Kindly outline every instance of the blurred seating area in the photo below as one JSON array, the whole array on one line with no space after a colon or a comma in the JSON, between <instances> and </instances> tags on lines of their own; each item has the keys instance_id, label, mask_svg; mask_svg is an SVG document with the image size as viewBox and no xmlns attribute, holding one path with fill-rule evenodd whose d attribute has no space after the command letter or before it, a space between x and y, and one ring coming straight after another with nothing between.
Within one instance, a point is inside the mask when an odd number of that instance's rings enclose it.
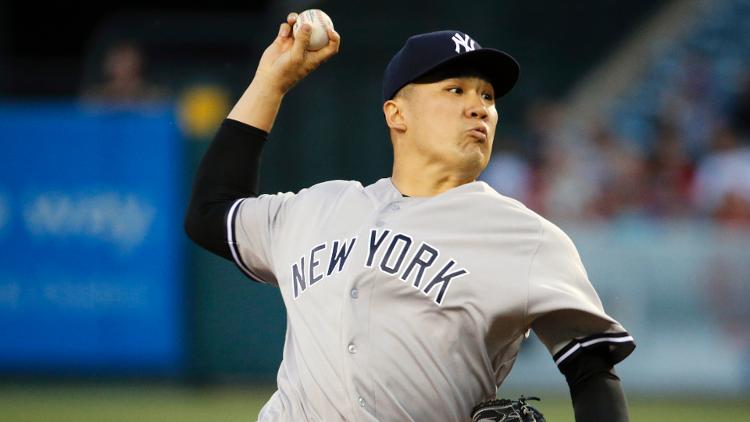
<instances>
[{"instance_id":1,"label":"blurred seating area","mask_svg":"<svg viewBox=\"0 0 750 422\"><path fill-rule=\"evenodd\" d=\"M563 130L565 103L536 99L526 111L525 126L518 139L497 139L496 153L483 178L508 195L516 197L544 215L554 219L611 221L626 218L665 219L703 219L732 224L750 224L750 0L711 1L702 11L702 16L657 56L652 57L626 92L614 99L612 108L602 111L597 123L573 135Z\"/></svg>"}]
</instances>

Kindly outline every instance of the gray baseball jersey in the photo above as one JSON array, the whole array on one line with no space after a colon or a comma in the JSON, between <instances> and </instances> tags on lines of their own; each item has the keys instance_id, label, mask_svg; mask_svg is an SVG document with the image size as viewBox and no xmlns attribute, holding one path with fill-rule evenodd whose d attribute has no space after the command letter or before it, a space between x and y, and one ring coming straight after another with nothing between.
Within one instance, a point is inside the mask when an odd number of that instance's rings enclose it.
<instances>
[{"instance_id":1,"label":"gray baseball jersey","mask_svg":"<svg viewBox=\"0 0 750 422\"><path fill-rule=\"evenodd\" d=\"M283 358L278 374L278 389L260 412L260 421L411 420L465 421L473 405L482 399L493 396L511 368L527 331L533 328L559 364L589 346L606 342L619 361L632 350L632 338L605 311L589 280L574 245L560 229L516 201L499 194L482 181L468 183L430 198L402 197L388 177L366 187L351 181L328 181L300 191L238 200L227 214L227 233L233 255L240 269L255 280L278 286L287 310L287 328Z\"/></svg>"}]
</instances>

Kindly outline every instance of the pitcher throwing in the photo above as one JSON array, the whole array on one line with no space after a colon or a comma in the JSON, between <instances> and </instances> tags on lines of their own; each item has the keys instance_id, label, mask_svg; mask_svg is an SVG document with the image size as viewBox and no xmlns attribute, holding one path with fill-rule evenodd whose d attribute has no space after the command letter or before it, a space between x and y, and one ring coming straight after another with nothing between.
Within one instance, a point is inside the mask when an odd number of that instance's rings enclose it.
<instances>
[{"instance_id":1,"label":"pitcher throwing","mask_svg":"<svg viewBox=\"0 0 750 422\"><path fill-rule=\"evenodd\" d=\"M340 35L330 28L328 45L317 51L309 51L310 27L304 24L296 38L290 33L298 15L291 13L262 57L252 82L219 129L197 172L185 224L189 236L206 249L235 262L249 278L278 288L286 308L288 322L282 362L278 372L278 389L259 413L260 421L471 421L474 406L494 396L511 369L521 345L530 329L536 332L567 379L577 421L627 421L626 399L612 367L634 349L633 339L618 322L606 314L571 240L557 226L476 179L489 161L498 120L497 101L511 90L518 78L519 66L508 53L483 47L466 33L453 30L414 35L390 60L383 77L383 110L394 151L393 174L365 187L354 181L328 181L294 193L257 195L260 154L285 94L308 74L339 51Z\"/></svg>"}]
</instances>

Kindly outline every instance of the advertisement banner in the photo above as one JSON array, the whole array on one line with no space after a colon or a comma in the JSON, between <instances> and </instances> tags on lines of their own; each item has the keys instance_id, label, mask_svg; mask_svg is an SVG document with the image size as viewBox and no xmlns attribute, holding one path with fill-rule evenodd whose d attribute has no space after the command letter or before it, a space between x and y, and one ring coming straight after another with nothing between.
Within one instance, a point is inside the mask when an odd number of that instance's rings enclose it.
<instances>
[{"instance_id":1,"label":"advertisement banner","mask_svg":"<svg viewBox=\"0 0 750 422\"><path fill-rule=\"evenodd\" d=\"M5 105L0 105L0 371L30 373L98 371L103 372L170 373L179 369L183 353L182 231L183 185L180 138L170 106L155 106L143 109L104 110L69 104Z\"/></svg>"}]
</instances>

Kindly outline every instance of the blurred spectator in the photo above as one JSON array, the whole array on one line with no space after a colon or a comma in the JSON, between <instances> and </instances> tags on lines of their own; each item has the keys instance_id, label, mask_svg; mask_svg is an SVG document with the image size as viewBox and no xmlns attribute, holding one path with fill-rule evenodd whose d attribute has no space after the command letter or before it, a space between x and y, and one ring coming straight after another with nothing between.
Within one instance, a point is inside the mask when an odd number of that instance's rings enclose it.
<instances>
[{"instance_id":1,"label":"blurred spectator","mask_svg":"<svg viewBox=\"0 0 750 422\"><path fill-rule=\"evenodd\" d=\"M646 162L641 152L632 147L632 143L623 140L617 137L609 130L602 127L597 130L592 140L598 174L594 175L598 184L597 190L583 215L589 217L610 218L628 215L639 215L644 213L647 200L647 182L648 176Z\"/></svg>"},{"instance_id":2,"label":"blurred spectator","mask_svg":"<svg viewBox=\"0 0 750 422\"><path fill-rule=\"evenodd\" d=\"M662 122L658 129L652 152L648 160L648 201L649 215L666 218L691 216L692 212L692 191L695 168L687 153L675 127L667 122Z\"/></svg>"},{"instance_id":3,"label":"blurred spectator","mask_svg":"<svg viewBox=\"0 0 750 422\"><path fill-rule=\"evenodd\" d=\"M564 144L560 141L548 145L545 152L544 185L544 204L543 211L546 215L559 219L606 219L618 217L622 215L638 215L644 213L647 196L647 166L640 151L632 147L632 143L626 142L618 137L607 127L600 126L593 129L590 136L584 136L581 142Z\"/></svg>"},{"instance_id":4,"label":"blurred spectator","mask_svg":"<svg viewBox=\"0 0 750 422\"><path fill-rule=\"evenodd\" d=\"M507 137L498 137L494 140L491 160L487 167L481 175L480 179L486 182L501 194L526 203L529 199L532 186L532 173L527 162L523 160L515 150L519 146L519 142L515 139Z\"/></svg>"},{"instance_id":5,"label":"blurred spectator","mask_svg":"<svg viewBox=\"0 0 750 422\"><path fill-rule=\"evenodd\" d=\"M529 173L529 183L525 203L528 207L538 212L546 212L549 187L558 172L562 173L567 163L560 139L562 128L562 114L563 106L558 102L544 98L533 100L526 110L524 118L525 130L521 140L519 152L528 164ZM569 204L556 209L562 215L570 215Z\"/></svg>"},{"instance_id":6,"label":"blurred spectator","mask_svg":"<svg viewBox=\"0 0 750 422\"><path fill-rule=\"evenodd\" d=\"M702 55L692 54L687 57L679 71L674 77L674 86L670 89L666 90L660 112L659 120L668 122L673 125L688 152L694 160L708 152L710 140L717 118L719 103L716 97L716 84L712 70L712 63Z\"/></svg>"},{"instance_id":7,"label":"blurred spectator","mask_svg":"<svg viewBox=\"0 0 750 422\"><path fill-rule=\"evenodd\" d=\"M543 157L543 167L539 169L541 181L541 205L539 212L554 219L573 219L581 217L584 213L585 207L597 188L597 176L599 169L594 165L597 161L592 156L593 150L581 148L577 150L569 145L564 145L560 142L550 142L545 145Z\"/></svg>"},{"instance_id":8,"label":"blurred spectator","mask_svg":"<svg viewBox=\"0 0 750 422\"><path fill-rule=\"evenodd\" d=\"M522 140L520 152L526 157L532 167L537 168L543 166L544 150L549 141L560 134L562 106L558 103L548 99L535 99L528 108L524 117L524 122L526 126L526 130Z\"/></svg>"},{"instance_id":9,"label":"blurred spectator","mask_svg":"<svg viewBox=\"0 0 750 422\"><path fill-rule=\"evenodd\" d=\"M727 223L750 223L750 147L741 144L736 134L728 125L715 131L712 141L712 152L705 157L699 164L696 176L695 193L695 206L702 212L713 217L719 221Z\"/></svg>"},{"instance_id":10,"label":"blurred spectator","mask_svg":"<svg viewBox=\"0 0 750 422\"><path fill-rule=\"evenodd\" d=\"M141 49L133 43L126 41L113 45L105 54L101 70L103 79L100 83L84 89L82 96L84 100L109 103L124 104L158 101L166 97L163 89L146 81L143 74L144 58Z\"/></svg>"}]
</instances>

